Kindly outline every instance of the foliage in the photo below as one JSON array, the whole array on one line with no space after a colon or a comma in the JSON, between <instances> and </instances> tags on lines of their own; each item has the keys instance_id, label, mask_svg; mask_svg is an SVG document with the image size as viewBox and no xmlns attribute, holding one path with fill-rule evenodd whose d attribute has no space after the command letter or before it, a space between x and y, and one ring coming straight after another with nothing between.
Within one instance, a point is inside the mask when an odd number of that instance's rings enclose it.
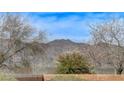
<instances>
[{"instance_id":1,"label":"foliage","mask_svg":"<svg viewBox=\"0 0 124 93\"><path fill-rule=\"evenodd\" d=\"M86 73L90 74L91 72L91 66L88 62L88 61L84 56L79 53L73 52L75 53L67 53L59 56L58 61L59 63L57 69L57 73L62 74L86 74Z\"/></svg>"}]
</instances>

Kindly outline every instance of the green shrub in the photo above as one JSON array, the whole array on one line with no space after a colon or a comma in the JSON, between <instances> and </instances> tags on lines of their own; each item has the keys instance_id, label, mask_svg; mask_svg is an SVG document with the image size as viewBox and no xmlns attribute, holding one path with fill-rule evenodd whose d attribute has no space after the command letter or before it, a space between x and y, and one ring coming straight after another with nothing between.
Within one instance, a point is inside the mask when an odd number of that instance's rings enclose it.
<instances>
[{"instance_id":1,"label":"green shrub","mask_svg":"<svg viewBox=\"0 0 124 93\"><path fill-rule=\"evenodd\" d=\"M83 55L79 53L74 52L72 53L67 53L59 56L58 59L59 64L58 65L57 69L57 73L62 74L90 74L91 72L91 66L88 62L87 58L83 56Z\"/></svg>"}]
</instances>

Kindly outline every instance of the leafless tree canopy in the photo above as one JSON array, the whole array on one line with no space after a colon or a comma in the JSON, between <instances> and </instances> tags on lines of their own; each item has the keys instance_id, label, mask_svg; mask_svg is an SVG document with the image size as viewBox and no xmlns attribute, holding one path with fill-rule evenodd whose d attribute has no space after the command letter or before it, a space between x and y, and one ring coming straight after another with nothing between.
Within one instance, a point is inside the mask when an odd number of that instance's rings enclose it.
<instances>
[{"instance_id":1,"label":"leafless tree canopy","mask_svg":"<svg viewBox=\"0 0 124 93\"><path fill-rule=\"evenodd\" d=\"M29 62L31 58L35 58L37 54L43 53L43 49L37 45L39 41L42 42L44 37L44 33L35 28L22 16L15 14L2 14L0 18L0 67L7 66L5 67L12 68L7 65L11 63L13 64L17 64L15 63L22 62L23 64L23 66L29 66ZM37 35L35 34L34 36L34 33L37 33Z\"/></svg>"},{"instance_id":2,"label":"leafless tree canopy","mask_svg":"<svg viewBox=\"0 0 124 93\"><path fill-rule=\"evenodd\" d=\"M103 46L105 53L103 54L105 54L103 58L115 68L117 74L121 74L124 69L124 19L118 18L113 18L110 20L108 20L101 23L97 24L90 25L91 31L92 29L91 36L92 34L92 39L94 42L94 44L102 44L102 48Z\"/></svg>"}]
</instances>

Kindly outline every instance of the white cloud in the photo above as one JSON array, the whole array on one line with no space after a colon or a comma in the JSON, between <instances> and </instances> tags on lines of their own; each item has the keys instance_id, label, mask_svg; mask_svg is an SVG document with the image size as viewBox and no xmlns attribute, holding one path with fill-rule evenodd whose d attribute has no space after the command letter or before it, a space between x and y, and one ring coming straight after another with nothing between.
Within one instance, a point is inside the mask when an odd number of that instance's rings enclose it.
<instances>
[{"instance_id":1,"label":"white cloud","mask_svg":"<svg viewBox=\"0 0 124 93\"><path fill-rule=\"evenodd\" d=\"M84 13L87 15L83 16L76 14L78 15L71 15L63 17L57 17L56 14L51 16L43 16L32 15L29 13L28 13L26 14L28 18L29 18L33 25L44 31L46 31L47 35L48 35L48 39L51 40L60 38L71 39L75 41L82 41L84 38L84 40L88 40L90 37L89 33L89 29L88 24L93 23L98 23L108 18L113 15L120 15L117 13L96 13L98 14L90 13ZM44 14L46 13L42 13ZM47 12L46 14L47 15Z\"/></svg>"},{"instance_id":2,"label":"white cloud","mask_svg":"<svg viewBox=\"0 0 124 93\"><path fill-rule=\"evenodd\" d=\"M85 19L84 21L81 16L71 16L60 18L59 19L55 16L51 16L53 17L29 17L31 22L33 23L33 25L37 26L37 27L46 31L48 35L49 40L52 40L58 38L63 38L68 39L66 38L70 39L75 40L73 39L80 41L78 40L86 38L86 34L88 37L88 32L87 32L88 30L85 23Z\"/></svg>"}]
</instances>

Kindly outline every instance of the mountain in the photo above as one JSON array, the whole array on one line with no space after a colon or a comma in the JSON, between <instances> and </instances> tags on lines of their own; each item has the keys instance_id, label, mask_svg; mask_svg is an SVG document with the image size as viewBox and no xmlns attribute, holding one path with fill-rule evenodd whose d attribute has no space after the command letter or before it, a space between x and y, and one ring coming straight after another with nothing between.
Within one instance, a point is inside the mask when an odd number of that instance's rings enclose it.
<instances>
[{"instance_id":1,"label":"mountain","mask_svg":"<svg viewBox=\"0 0 124 93\"><path fill-rule=\"evenodd\" d=\"M44 49L42 50L44 51L41 55L37 55L36 58L37 59L34 59L31 63L33 70L33 74L39 74L37 75L44 73L48 73L50 74L55 73L58 62L57 61L58 56L64 53L71 52L76 52L74 51L78 52L77 51L84 55L84 56L88 57L88 59L91 65L94 64L97 66L95 68L95 72L98 73L102 74L113 73L113 71L114 71L112 67L105 63L107 61L105 60L101 60L103 58L101 58L105 51L103 46L107 45L106 44L102 42L100 42L96 45L92 45L85 43L80 43L74 42L68 39L56 39L58 40L54 40L47 43L42 43L34 42L33 47L38 48ZM93 60L90 56L89 58L89 54L94 57L95 55L95 59L96 59L98 60L93 61ZM96 63L98 62L101 61L99 62L101 63L96 65ZM27 44L31 44L29 43L24 43ZM93 54L91 53L93 50ZM103 66L100 65L102 64ZM96 62L94 61L98 61Z\"/></svg>"},{"instance_id":2,"label":"mountain","mask_svg":"<svg viewBox=\"0 0 124 93\"><path fill-rule=\"evenodd\" d=\"M51 57L51 55L56 57L61 54L66 52L71 51L71 52L74 51L79 51L83 52L84 49L88 46L90 45L83 43L76 43L70 40L58 39L60 40L55 40L48 43L47 44L48 47L46 51L47 51L48 54L46 55L50 55Z\"/></svg>"},{"instance_id":3,"label":"mountain","mask_svg":"<svg viewBox=\"0 0 124 93\"><path fill-rule=\"evenodd\" d=\"M85 52L85 50L89 45L85 43L77 43L72 41L68 39L59 39L43 44L40 45L45 47L44 52L45 50L45 52L44 56L40 57L42 58L40 59L36 62L38 67L33 68L35 69L35 72L37 69L37 72L50 73L54 73L55 67L56 69L57 62L56 60L59 55L66 52L71 51L71 52L74 51L80 51L81 53Z\"/></svg>"},{"instance_id":4,"label":"mountain","mask_svg":"<svg viewBox=\"0 0 124 93\"><path fill-rule=\"evenodd\" d=\"M88 52L94 51L94 55L96 56L97 60L98 61L102 61L100 60L101 56L97 55L100 53L100 54L104 53L104 48L102 46L106 45L104 43L100 43L97 45L97 49L96 46L87 44L88 43L77 43L72 41L68 39L67 40L65 39L58 39L53 41L52 41L45 44L41 44L42 47L42 45L45 46L45 50L44 59L43 56L37 61L37 65L35 65L34 72L39 73L39 72L42 73L55 73L56 67L58 62L56 61L59 55L63 53L69 52L78 51L84 55L86 55L84 56L88 55ZM105 64L104 65L102 68L101 65L98 64L96 68L95 69L96 72L99 73L113 73L113 68L108 65L109 64L105 65L106 64L104 60L103 60L101 64ZM93 59L89 58L90 59L90 63L97 64L92 62L95 62L91 60ZM91 49L91 50L87 50L90 49Z\"/></svg>"},{"instance_id":5,"label":"mountain","mask_svg":"<svg viewBox=\"0 0 124 93\"><path fill-rule=\"evenodd\" d=\"M104 46L108 45L108 44L101 42L100 42L95 45L93 45L85 43L80 43L74 42L68 39L56 39L58 40L54 40L47 43L43 43L33 42L33 46L35 49L40 48L41 51L41 48L44 52L39 55L36 56L36 59L32 60L31 64L32 64L33 69L33 73L35 74L48 73L55 73L56 68L58 63L57 60L58 56L64 53L69 52L73 52L77 51L81 53L85 56L89 58L88 59L91 65L94 64L96 65L95 70L96 73L105 74L110 73L108 74L113 73L115 73L112 71L114 71L112 67L113 66L108 65L107 61L105 60L101 60L104 56L102 55L104 55L106 50L105 50ZM111 45L112 48L113 46L113 50L115 50L117 46L115 45ZM32 43L28 42L29 43L25 42L27 43L23 43L26 44L30 45ZM8 42L7 39L6 41ZM94 58L91 57L96 57Z\"/></svg>"}]
</instances>

